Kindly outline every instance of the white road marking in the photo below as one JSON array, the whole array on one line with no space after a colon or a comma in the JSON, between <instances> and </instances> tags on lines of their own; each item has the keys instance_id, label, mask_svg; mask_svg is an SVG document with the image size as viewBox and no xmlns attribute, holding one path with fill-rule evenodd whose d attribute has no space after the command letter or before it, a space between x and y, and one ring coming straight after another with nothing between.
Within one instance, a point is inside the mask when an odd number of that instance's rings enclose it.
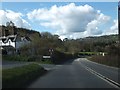
<instances>
[{"instance_id":1,"label":"white road marking","mask_svg":"<svg viewBox=\"0 0 120 90\"><path fill-rule=\"evenodd\" d=\"M108 83L116 88L120 88L120 84L108 78L97 72L86 66L80 63L82 67L83 67L88 71L100 78Z\"/></svg>"},{"instance_id":2,"label":"white road marking","mask_svg":"<svg viewBox=\"0 0 120 90\"><path fill-rule=\"evenodd\" d=\"M75 61L80 61L79 57L78 59L73 60Z\"/></svg>"}]
</instances>

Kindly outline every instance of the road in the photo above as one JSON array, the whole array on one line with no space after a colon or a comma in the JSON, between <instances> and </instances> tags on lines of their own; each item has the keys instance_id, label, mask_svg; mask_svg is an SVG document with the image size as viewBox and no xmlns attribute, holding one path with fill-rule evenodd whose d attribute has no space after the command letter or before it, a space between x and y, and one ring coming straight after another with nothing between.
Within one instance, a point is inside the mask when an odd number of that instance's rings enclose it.
<instances>
[{"instance_id":1,"label":"road","mask_svg":"<svg viewBox=\"0 0 120 90\"><path fill-rule=\"evenodd\" d=\"M11 61L3 60L2 63L2 69L7 69L11 68L18 67L25 65L27 65L33 62L25 62L15 61Z\"/></svg>"},{"instance_id":2,"label":"road","mask_svg":"<svg viewBox=\"0 0 120 90\"><path fill-rule=\"evenodd\" d=\"M100 75L104 75L104 76L109 78L111 80L118 82L118 70L117 68L113 68L106 66L94 63L90 61L89 61L85 58L78 58L80 59L76 59L71 62L66 63L62 65L50 66L44 65L42 66L49 70L49 72L32 83L31 84L28 88L118 88L117 86L112 83L107 81L107 80L100 76Z\"/></svg>"}]
</instances>

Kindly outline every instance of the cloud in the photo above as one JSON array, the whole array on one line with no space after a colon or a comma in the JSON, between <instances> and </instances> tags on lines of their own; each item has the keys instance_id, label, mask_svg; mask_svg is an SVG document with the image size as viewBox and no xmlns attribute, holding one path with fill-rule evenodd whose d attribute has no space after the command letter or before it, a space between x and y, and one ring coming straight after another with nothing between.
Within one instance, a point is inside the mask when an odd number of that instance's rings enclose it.
<instances>
[{"instance_id":1,"label":"cloud","mask_svg":"<svg viewBox=\"0 0 120 90\"><path fill-rule=\"evenodd\" d=\"M110 33L114 34L118 34L118 20L114 20L114 24L111 28L110 26Z\"/></svg>"},{"instance_id":2,"label":"cloud","mask_svg":"<svg viewBox=\"0 0 120 90\"><path fill-rule=\"evenodd\" d=\"M16 26L18 27L29 28L31 27L29 23L24 19L23 18L22 19L23 15L24 14L16 12L9 10L4 11L6 10L0 10L0 25L6 25L6 22L12 21L15 25Z\"/></svg>"},{"instance_id":3,"label":"cloud","mask_svg":"<svg viewBox=\"0 0 120 90\"><path fill-rule=\"evenodd\" d=\"M36 9L28 13L27 16L29 20L36 22L36 21L40 23L40 25L45 27L50 28L54 30L53 32L59 35L60 35L61 38L77 38L84 37L92 35L97 35L102 34L102 32L100 28L101 25L107 23L110 19L110 17L105 15L99 10L95 10L92 6L88 5L78 6L73 3L70 3L70 4L63 6L57 6L55 5L50 8L49 9L45 8Z\"/></svg>"},{"instance_id":4,"label":"cloud","mask_svg":"<svg viewBox=\"0 0 120 90\"><path fill-rule=\"evenodd\" d=\"M107 30L105 30L103 34L106 35L114 34L118 34L118 20L114 20L113 23L113 25Z\"/></svg>"},{"instance_id":5,"label":"cloud","mask_svg":"<svg viewBox=\"0 0 120 90\"><path fill-rule=\"evenodd\" d=\"M101 35L103 33L101 29L101 26L107 23L110 19L110 17L105 15L101 13L100 13L98 17L99 18L95 18L97 19L91 21L91 22L87 24L86 34L87 36L92 35Z\"/></svg>"}]
</instances>

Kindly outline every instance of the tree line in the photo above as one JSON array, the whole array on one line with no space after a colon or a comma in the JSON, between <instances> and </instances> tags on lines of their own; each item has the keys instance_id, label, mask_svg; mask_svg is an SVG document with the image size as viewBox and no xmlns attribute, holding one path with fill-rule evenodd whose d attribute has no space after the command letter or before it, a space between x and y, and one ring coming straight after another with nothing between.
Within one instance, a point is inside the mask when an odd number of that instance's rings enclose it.
<instances>
[{"instance_id":1,"label":"tree line","mask_svg":"<svg viewBox=\"0 0 120 90\"><path fill-rule=\"evenodd\" d=\"M118 36L119 35L108 35L96 37L90 37L75 39L70 39L66 38L62 40L59 37L59 35L54 35L48 32L42 32L40 33L36 31L23 28L19 28L15 27L15 30L17 30L17 34L21 36L23 36L27 35L31 39L31 43L27 45L21 47L20 50L20 55L25 56L32 56L31 60L32 59L35 59L35 57L40 58L38 59L42 58L43 55L51 55L51 53L52 53L52 57L57 60L62 60L70 58L77 57L79 52L107 52L109 54L118 54L120 55L118 50L120 49L119 45ZM8 27L3 26L2 28L3 30ZM52 49L52 52L51 51Z\"/></svg>"}]
</instances>

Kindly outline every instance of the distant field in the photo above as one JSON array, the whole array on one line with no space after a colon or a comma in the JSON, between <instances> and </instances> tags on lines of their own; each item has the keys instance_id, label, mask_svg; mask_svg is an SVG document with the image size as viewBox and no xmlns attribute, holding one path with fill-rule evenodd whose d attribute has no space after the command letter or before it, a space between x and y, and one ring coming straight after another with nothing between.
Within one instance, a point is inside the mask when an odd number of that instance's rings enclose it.
<instances>
[{"instance_id":1,"label":"distant field","mask_svg":"<svg viewBox=\"0 0 120 90\"><path fill-rule=\"evenodd\" d=\"M98 52L79 52L79 54L96 54L100 52Z\"/></svg>"},{"instance_id":2,"label":"distant field","mask_svg":"<svg viewBox=\"0 0 120 90\"><path fill-rule=\"evenodd\" d=\"M79 52L79 55L96 55L102 53L107 54L107 52Z\"/></svg>"}]
</instances>

